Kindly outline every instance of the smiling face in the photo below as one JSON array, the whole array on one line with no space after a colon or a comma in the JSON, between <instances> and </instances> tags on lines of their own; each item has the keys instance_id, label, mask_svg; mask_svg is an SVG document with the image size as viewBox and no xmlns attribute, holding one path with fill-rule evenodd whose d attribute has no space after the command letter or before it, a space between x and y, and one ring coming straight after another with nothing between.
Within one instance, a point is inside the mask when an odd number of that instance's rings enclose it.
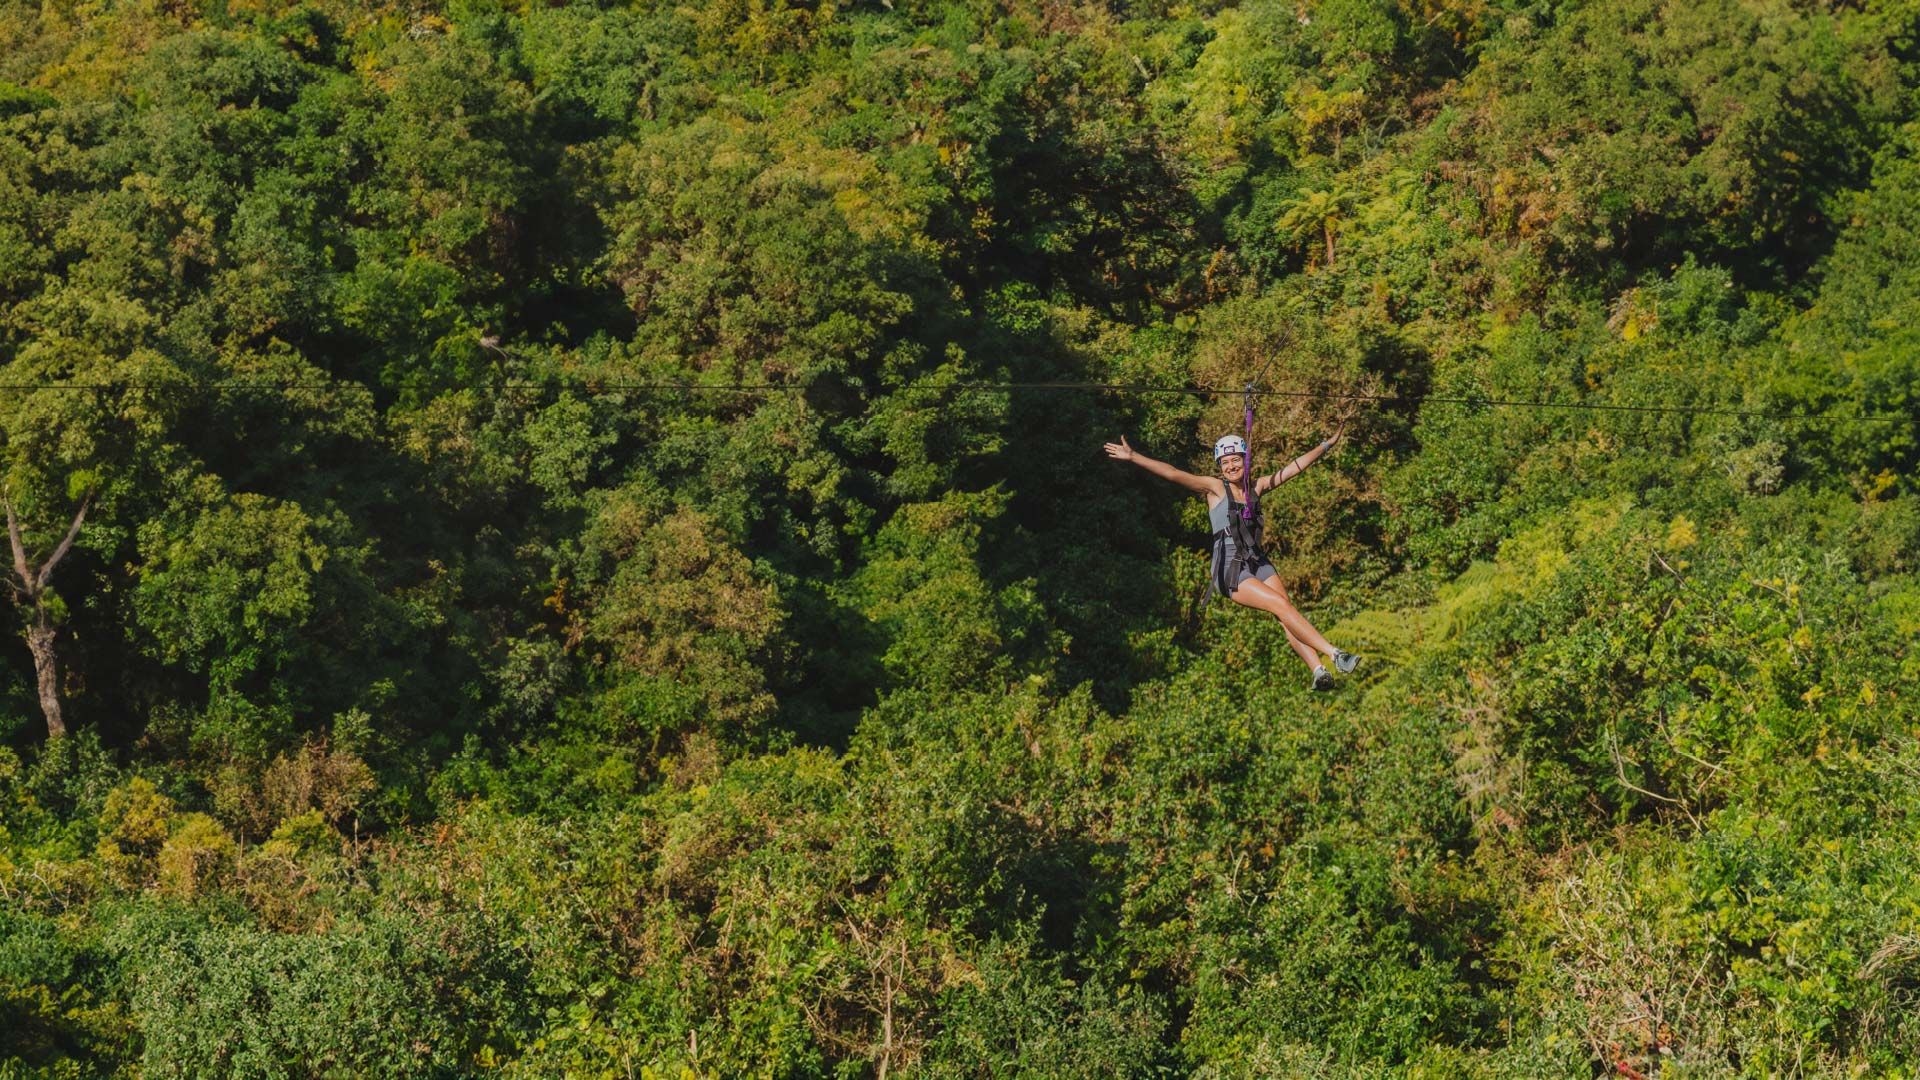
<instances>
[{"instance_id":1,"label":"smiling face","mask_svg":"<svg viewBox=\"0 0 1920 1080\"><path fill-rule=\"evenodd\" d=\"M1244 476L1246 466L1244 454L1236 453L1225 454L1217 460L1217 464L1221 477L1230 484L1238 484Z\"/></svg>"}]
</instances>

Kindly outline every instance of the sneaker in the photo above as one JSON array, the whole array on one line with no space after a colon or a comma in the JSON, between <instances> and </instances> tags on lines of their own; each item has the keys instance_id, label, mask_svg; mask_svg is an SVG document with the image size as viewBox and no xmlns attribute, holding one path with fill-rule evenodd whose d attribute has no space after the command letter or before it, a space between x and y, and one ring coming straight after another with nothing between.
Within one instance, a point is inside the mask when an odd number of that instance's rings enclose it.
<instances>
[{"instance_id":1,"label":"sneaker","mask_svg":"<svg viewBox=\"0 0 1920 1080\"><path fill-rule=\"evenodd\" d=\"M1316 691L1327 691L1333 689L1335 684L1333 676L1324 666L1314 666L1312 680L1312 688Z\"/></svg>"},{"instance_id":2,"label":"sneaker","mask_svg":"<svg viewBox=\"0 0 1920 1080\"><path fill-rule=\"evenodd\" d=\"M1361 660L1360 656L1341 650L1336 649L1333 656L1335 668L1342 674L1350 674L1356 669Z\"/></svg>"}]
</instances>

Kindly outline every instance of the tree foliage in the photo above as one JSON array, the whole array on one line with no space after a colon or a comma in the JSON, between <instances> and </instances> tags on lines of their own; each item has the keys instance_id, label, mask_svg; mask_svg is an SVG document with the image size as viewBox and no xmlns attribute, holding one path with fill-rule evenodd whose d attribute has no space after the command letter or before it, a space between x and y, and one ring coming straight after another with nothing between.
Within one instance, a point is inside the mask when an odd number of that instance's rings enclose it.
<instances>
[{"instance_id":1,"label":"tree foliage","mask_svg":"<svg viewBox=\"0 0 1920 1080\"><path fill-rule=\"evenodd\" d=\"M1143 3L270 3L0 4L0 487L10 520L7 658L0 665L0 1076L1907 1076L1920 1056L1920 488L1920 50L1911 0L1495 3L1474 0ZM1339 449L1266 501L1283 580L1330 638L1367 658L1336 695L1312 695L1275 623L1205 596L1204 507L1097 454L1110 437L1195 470L1256 381L1255 464L1279 468L1364 402Z\"/></svg>"}]
</instances>

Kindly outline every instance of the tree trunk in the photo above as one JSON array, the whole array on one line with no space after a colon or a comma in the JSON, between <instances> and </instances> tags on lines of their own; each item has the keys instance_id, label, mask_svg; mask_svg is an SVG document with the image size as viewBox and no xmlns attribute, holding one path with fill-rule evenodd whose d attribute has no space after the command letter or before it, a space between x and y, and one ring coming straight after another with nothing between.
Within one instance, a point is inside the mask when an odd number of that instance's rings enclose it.
<instances>
[{"instance_id":1,"label":"tree trunk","mask_svg":"<svg viewBox=\"0 0 1920 1080\"><path fill-rule=\"evenodd\" d=\"M16 516L11 498L0 493L0 504L4 507L15 581L9 583L14 600L31 611L26 637L36 670L38 695L48 727L49 740L64 737L66 729L59 693L59 675L56 648L57 628L48 609L48 591L53 572L71 550L81 530L92 498L91 493L83 499L63 539L38 567L33 566L28 554L22 528Z\"/></svg>"},{"instance_id":2,"label":"tree trunk","mask_svg":"<svg viewBox=\"0 0 1920 1080\"><path fill-rule=\"evenodd\" d=\"M36 671L39 700L47 723L49 739L64 737L66 730L59 693L57 654L54 647L57 630L52 624L43 608L36 608L26 636Z\"/></svg>"}]
</instances>

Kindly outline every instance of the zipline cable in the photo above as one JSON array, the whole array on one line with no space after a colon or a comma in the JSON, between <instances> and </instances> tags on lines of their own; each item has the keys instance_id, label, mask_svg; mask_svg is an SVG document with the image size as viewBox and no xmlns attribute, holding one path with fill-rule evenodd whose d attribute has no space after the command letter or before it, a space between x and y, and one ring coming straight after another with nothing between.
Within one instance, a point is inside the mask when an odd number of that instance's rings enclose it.
<instances>
[{"instance_id":1,"label":"zipline cable","mask_svg":"<svg viewBox=\"0 0 1920 1080\"><path fill-rule=\"evenodd\" d=\"M1505 398L1491 396L1431 394L1415 395L1193 386L1060 380L1052 381L969 381L941 384L904 384L893 391L974 392L1099 392L1138 395L1178 395L1204 397L1243 395L1249 397L1416 405L1441 404L1485 408L1525 408L1678 415L1696 415L1795 422L1917 424L1920 418L1891 414L1842 415L1831 412L1787 412L1705 406L1654 405ZM491 391L552 389L557 386L592 395L625 392L661 392L766 394L806 392L810 386L788 383L707 383L586 379L571 385L539 380L513 380L464 385L458 388ZM171 382L137 381L74 382L0 382L0 392L124 392L138 389L202 391L236 389L293 390L338 390L360 386L344 382L288 382L253 378Z\"/></svg>"},{"instance_id":2,"label":"zipline cable","mask_svg":"<svg viewBox=\"0 0 1920 1080\"><path fill-rule=\"evenodd\" d=\"M1162 394L1210 397L1233 395L1331 401L1363 401L1384 404L1447 404L1468 406L1606 411L1659 414L1709 415L1750 419L1907 424L1916 424L1916 417L1880 414L1843 416L1828 412L1785 412L1709 407L1644 405L1589 402L1562 402L1469 395L1410 395L1244 388L1240 389L1129 383L1060 380L1016 382L966 381L941 385L909 384L898 390L969 391L1108 392L1139 395ZM809 388L792 384L767 383L700 384L696 383L593 381L579 388L595 393L635 390L722 392L799 392ZM511 388L536 388L545 384L517 383Z\"/></svg>"}]
</instances>

